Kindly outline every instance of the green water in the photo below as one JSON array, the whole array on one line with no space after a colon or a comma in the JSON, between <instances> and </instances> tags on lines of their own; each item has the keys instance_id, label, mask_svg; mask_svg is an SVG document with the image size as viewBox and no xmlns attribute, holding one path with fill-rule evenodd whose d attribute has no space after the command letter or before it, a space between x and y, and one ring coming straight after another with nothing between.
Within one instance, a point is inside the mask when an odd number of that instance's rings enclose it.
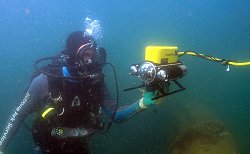
<instances>
[{"instance_id":1,"label":"green water","mask_svg":"<svg viewBox=\"0 0 250 154\"><path fill-rule=\"evenodd\" d=\"M108 0L100 1L96 0L92 1L77 0L73 1L60 0L50 1L45 0L31 1L6 1L0 0L0 68L1 72L0 93L0 130L4 128L6 120L13 109L20 101L32 74L34 61L39 58L56 54L65 47L65 39L70 32L83 29L83 19L88 15L101 21L104 30L102 44L108 51L108 62L113 63L116 67L120 92L120 105L134 102L141 97L137 90L125 93L121 90L140 83L140 79L129 75L128 71L131 64L142 62L144 58L144 48L148 45L177 45L180 51L190 50L222 58L246 61L250 61L250 25L249 10L250 2L239 0L218 1L212 0L199 1L195 0L182 0L178 1L164 0L153 1L153 0L120 1ZM166 98L163 103L137 115L130 120L120 124L114 124L106 135L98 134L91 139L91 146L93 153L169 153L169 147L173 142L177 135L199 121L215 119L223 122L226 128L230 131L236 142L239 153L245 154L250 152L249 144L250 114L249 103L250 67L231 67L231 71L227 72L225 67L219 64L188 56L184 56L180 59L188 68L188 75L179 81L188 89L182 92ZM9 146L7 153L16 153L20 150L24 153L32 153L34 146L32 140L31 133L22 127ZM104 68L111 93L115 96L114 83L110 68Z\"/></svg>"}]
</instances>

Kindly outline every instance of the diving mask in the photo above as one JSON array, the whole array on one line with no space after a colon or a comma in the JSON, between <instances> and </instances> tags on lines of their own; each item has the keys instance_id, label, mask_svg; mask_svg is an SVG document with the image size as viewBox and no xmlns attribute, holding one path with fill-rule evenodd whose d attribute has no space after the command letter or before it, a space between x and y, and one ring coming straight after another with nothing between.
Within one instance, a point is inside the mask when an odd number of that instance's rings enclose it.
<instances>
[{"instance_id":1,"label":"diving mask","mask_svg":"<svg viewBox=\"0 0 250 154\"><path fill-rule=\"evenodd\" d=\"M80 67L80 70L77 70L83 73L83 71L85 75L87 73L99 72L100 71L102 66L106 63L106 50L103 48L96 48L96 44L91 42L90 43L82 44L84 45L80 46L76 53L77 61L76 61L78 66Z\"/></svg>"},{"instance_id":2,"label":"diving mask","mask_svg":"<svg viewBox=\"0 0 250 154\"><path fill-rule=\"evenodd\" d=\"M92 62L92 58L93 58L96 51L96 48L95 48L93 43L86 43L79 47L79 50L78 48L76 55L77 53L77 56L82 63L87 64Z\"/></svg>"}]
</instances>

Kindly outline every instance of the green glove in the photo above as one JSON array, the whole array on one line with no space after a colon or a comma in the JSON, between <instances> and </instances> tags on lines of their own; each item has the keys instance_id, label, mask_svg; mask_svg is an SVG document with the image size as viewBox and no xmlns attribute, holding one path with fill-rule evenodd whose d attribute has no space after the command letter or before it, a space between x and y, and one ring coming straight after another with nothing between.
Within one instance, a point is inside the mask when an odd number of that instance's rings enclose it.
<instances>
[{"instance_id":1,"label":"green glove","mask_svg":"<svg viewBox=\"0 0 250 154\"><path fill-rule=\"evenodd\" d=\"M158 90L154 91L152 91L150 92L146 91L143 96L144 97L140 99L139 102L139 106L143 109L147 108L148 106L157 104L157 101L155 100L150 100L153 98L157 96L158 94Z\"/></svg>"}]
</instances>

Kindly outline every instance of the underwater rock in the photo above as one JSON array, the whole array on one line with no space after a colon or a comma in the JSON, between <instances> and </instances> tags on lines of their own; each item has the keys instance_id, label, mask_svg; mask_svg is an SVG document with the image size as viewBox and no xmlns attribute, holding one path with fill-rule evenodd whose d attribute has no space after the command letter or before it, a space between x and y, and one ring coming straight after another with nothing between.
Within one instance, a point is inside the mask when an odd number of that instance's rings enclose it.
<instances>
[{"instance_id":1,"label":"underwater rock","mask_svg":"<svg viewBox=\"0 0 250 154\"><path fill-rule=\"evenodd\" d=\"M186 130L178 136L172 144L170 148L171 152L171 154L236 154L237 152L235 142L232 137L228 130L226 130L224 125L223 124L223 123L212 121L203 121Z\"/></svg>"}]
</instances>

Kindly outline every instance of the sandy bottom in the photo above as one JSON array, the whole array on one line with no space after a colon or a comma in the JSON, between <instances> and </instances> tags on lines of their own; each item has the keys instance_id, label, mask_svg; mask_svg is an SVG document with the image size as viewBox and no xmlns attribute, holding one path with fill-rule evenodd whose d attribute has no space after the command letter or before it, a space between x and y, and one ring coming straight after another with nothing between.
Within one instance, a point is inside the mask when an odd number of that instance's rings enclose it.
<instances>
[{"instance_id":1,"label":"sandy bottom","mask_svg":"<svg viewBox=\"0 0 250 154\"><path fill-rule=\"evenodd\" d=\"M178 136L171 146L171 154L237 154L237 148L232 136L228 130L226 130L223 124L219 122L209 121L205 121L207 122L202 122L186 130Z\"/></svg>"}]
</instances>

